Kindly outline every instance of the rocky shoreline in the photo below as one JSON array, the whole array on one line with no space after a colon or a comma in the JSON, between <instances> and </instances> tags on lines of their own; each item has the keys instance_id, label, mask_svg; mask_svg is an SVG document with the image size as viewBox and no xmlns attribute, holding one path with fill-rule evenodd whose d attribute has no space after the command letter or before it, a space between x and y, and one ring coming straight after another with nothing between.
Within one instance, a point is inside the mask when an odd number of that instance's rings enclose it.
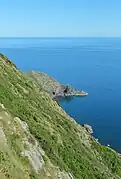
<instances>
[{"instance_id":1,"label":"rocky shoreline","mask_svg":"<svg viewBox=\"0 0 121 179\"><path fill-rule=\"evenodd\" d=\"M61 97L76 96L86 96L89 94L83 91L80 91L76 90L70 85L59 85L61 86L57 88L53 93L53 98Z\"/></svg>"},{"instance_id":2,"label":"rocky shoreline","mask_svg":"<svg viewBox=\"0 0 121 179\"><path fill-rule=\"evenodd\" d=\"M88 93L74 89L71 85L63 85L61 84L53 78L48 75L47 74L33 71L30 71L26 74L30 77L35 80L37 84L42 87L44 91L45 91L49 94L52 99L55 99L59 97L59 98L63 97L74 96L87 96L88 94Z\"/></svg>"}]
</instances>

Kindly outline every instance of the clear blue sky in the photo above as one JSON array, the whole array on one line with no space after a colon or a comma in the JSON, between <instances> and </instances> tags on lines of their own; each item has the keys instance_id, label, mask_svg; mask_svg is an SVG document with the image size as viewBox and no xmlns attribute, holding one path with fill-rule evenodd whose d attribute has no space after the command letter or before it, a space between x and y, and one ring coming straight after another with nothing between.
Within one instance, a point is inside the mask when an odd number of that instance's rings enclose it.
<instances>
[{"instance_id":1,"label":"clear blue sky","mask_svg":"<svg viewBox=\"0 0 121 179\"><path fill-rule=\"evenodd\" d=\"M22 36L33 37L37 36L42 37L57 37L78 36L83 37L87 36L87 37L91 36L92 37L96 36L100 37L109 36L121 36L121 0L0 0L0 37Z\"/></svg>"}]
</instances>

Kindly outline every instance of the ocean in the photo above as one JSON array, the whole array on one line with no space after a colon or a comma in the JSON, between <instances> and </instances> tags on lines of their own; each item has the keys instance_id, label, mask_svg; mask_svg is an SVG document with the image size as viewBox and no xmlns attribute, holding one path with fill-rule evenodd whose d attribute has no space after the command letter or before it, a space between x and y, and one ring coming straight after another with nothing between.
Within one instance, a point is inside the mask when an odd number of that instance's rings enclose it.
<instances>
[{"instance_id":1,"label":"ocean","mask_svg":"<svg viewBox=\"0 0 121 179\"><path fill-rule=\"evenodd\" d=\"M47 73L51 76L58 80L61 84L71 84L74 88L88 92L90 94L86 97L74 97L70 99L66 100L61 100L60 104L68 114L74 118L79 124L88 124L92 126L94 132L94 136L99 139L99 142L104 145L109 145L113 148L120 152L121 152L121 38L0 38L0 53L5 54L9 58L17 65L20 70L25 72L30 70L34 70L43 72Z\"/></svg>"}]
</instances>

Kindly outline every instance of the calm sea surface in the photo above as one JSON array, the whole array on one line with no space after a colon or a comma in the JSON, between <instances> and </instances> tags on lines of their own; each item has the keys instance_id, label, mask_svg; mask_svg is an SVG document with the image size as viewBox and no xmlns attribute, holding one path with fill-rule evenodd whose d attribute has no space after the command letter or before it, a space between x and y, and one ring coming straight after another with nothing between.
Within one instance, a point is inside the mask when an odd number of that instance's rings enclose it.
<instances>
[{"instance_id":1,"label":"calm sea surface","mask_svg":"<svg viewBox=\"0 0 121 179\"><path fill-rule=\"evenodd\" d=\"M68 113L79 123L82 124L86 123L92 126L94 130L94 136L99 139L100 142L105 145L109 144L118 151L121 151L121 38L0 38L0 52L5 54L23 71L27 71L31 69L47 73L55 78L59 81L64 84L72 84L76 88L80 90L84 90L90 94L86 97L81 98L75 97L71 100L65 100L61 101L61 105L65 110Z\"/></svg>"}]
</instances>

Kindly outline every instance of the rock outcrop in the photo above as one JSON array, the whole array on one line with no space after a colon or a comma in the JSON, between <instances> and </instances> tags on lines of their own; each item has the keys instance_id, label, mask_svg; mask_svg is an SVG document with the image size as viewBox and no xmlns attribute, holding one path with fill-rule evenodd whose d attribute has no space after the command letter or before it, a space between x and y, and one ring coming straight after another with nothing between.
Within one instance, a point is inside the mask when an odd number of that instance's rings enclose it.
<instances>
[{"instance_id":1,"label":"rock outcrop","mask_svg":"<svg viewBox=\"0 0 121 179\"><path fill-rule=\"evenodd\" d=\"M89 134L93 134L93 130L91 126L86 124L82 125L86 130Z\"/></svg>"},{"instance_id":2,"label":"rock outcrop","mask_svg":"<svg viewBox=\"0 0 121 179\"><path fill-rule=\"evenodd\" d=\"M51 77L50 78L47 74L33 71L30 71L26 74L33 79L34 79L34 80L38 86L39 87L41 88L49 94L52 99L57 99L58 97L75 96L86 96L89 94L83 91L76 90L70 85L63 85L61 84Z\"/></svg>"},{"instance_id":3,"label":"rock outcrop","mask_svg":"<svg viewBox=\"0 0 121 179\"><path fill-rule=\"evenodd\" d=\"M20 173L18 172L21 172L21 178L26 178L28 179L35 176L38 179L38 178L43 179L47 178L47 179L51 178L56 179L60 178L61 179L73 179L73 177L71 174L64 171L62 172L55 166L54 166L46 155L44 151L41 147L37 140L33 137L29 130L29 128L26 122L20 120L20 118L16 117L12 118L14 117L12 115L8 113L3 104L0 103L0 155L0 159L4 153L6 153L6 157L8 157L3 159L6 160L11 160L11 162L10 163L6 163L6 166L4 166L0 165L0 177L1 179L6 178L10 179L8 178L16 179L20 178ZM17 168L17 165L15 168L16 171L12 170L12 171L8 169L12 167L9 165L14 165L16 164L24 167L26 168ZM4 167L6 167L6 171L4 173ZM2 160L0 164L4 164ZM26 166L24 166L25 160L26 162ZM14 172L17 174L15 175L14 176ZM16 141L11 141L11 140L15 140ZM11 135L11 139L10 141L10 137ZM20 158L17 157L19 156ZM46 157L46 162L45 160Z\"/></svg>"}]
</instances>

